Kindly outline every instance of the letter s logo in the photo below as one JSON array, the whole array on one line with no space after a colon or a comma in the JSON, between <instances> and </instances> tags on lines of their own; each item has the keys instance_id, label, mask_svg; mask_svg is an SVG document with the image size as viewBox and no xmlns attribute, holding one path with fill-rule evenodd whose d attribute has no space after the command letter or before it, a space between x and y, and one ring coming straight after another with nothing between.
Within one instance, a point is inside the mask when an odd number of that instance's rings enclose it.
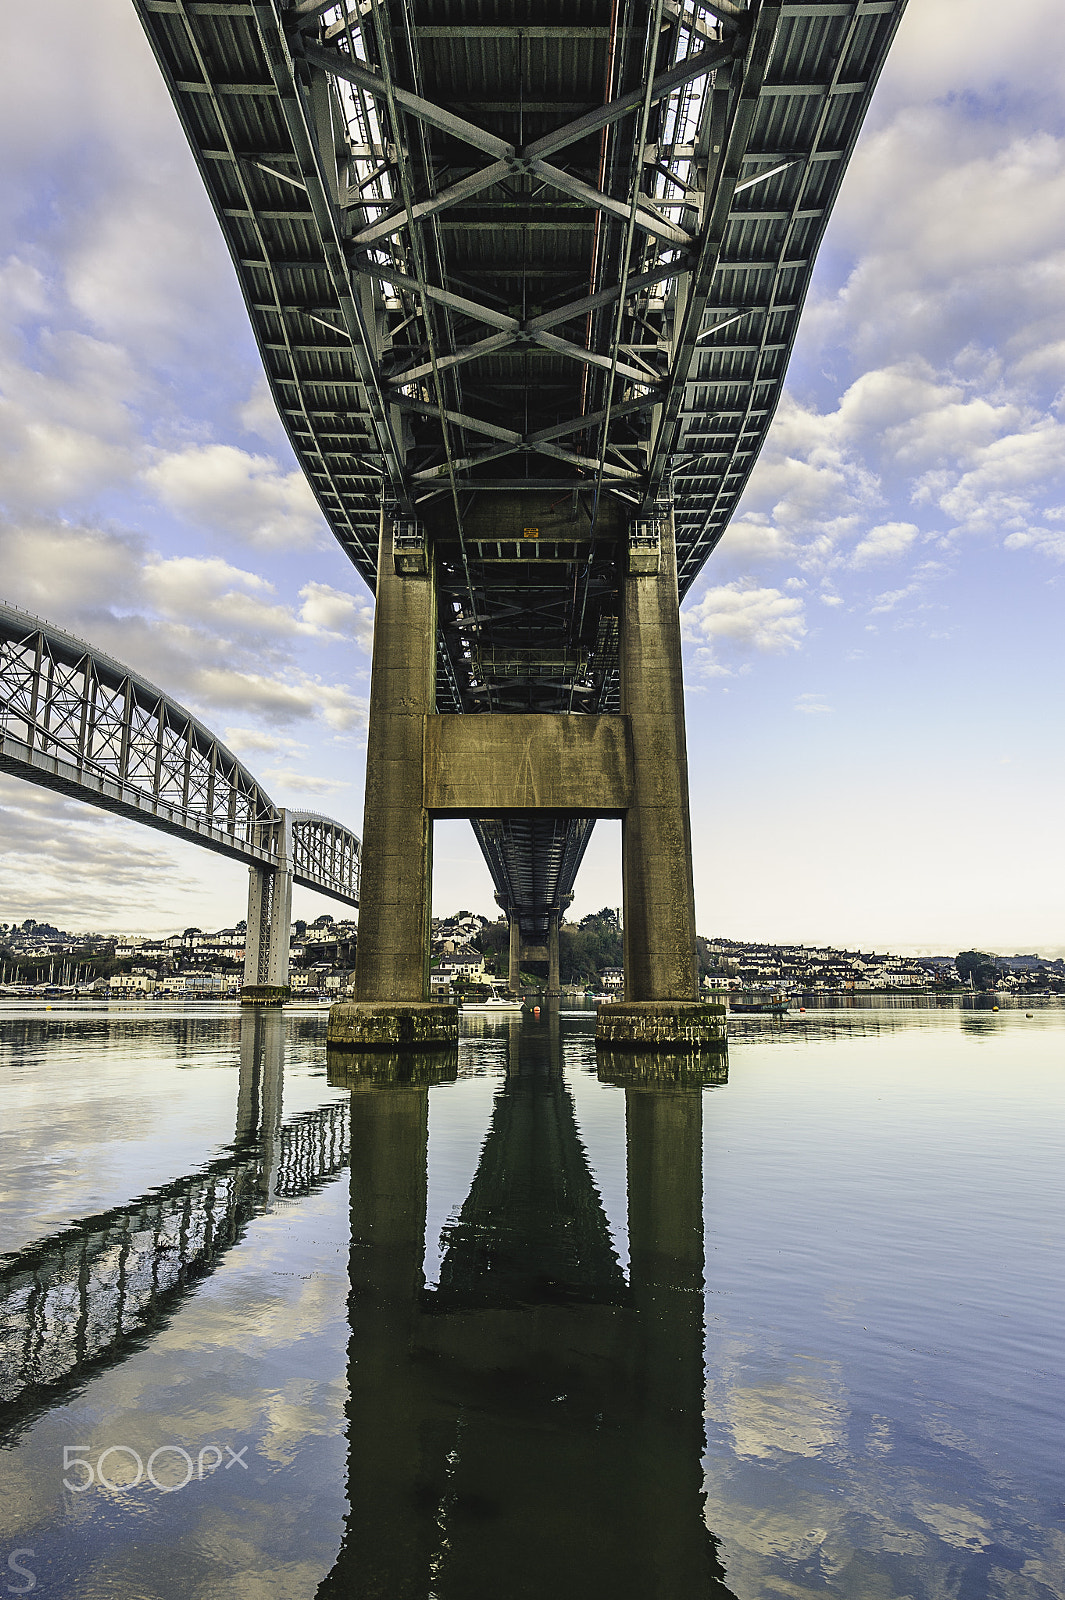
<instances>
[{"instance_id":1,"label":"letter s logo","mask_svg":"<svg viewBox=\"0 0 1065 1600\"><path fill-rule=\"evenodd\" d=\"M18 1558L24 1556L34 1557L35 1553L32 1549L17 1549L8 1556L8 1567L11 1571L28 1580L25 1584L19 1585L9 1583L5 1586L10 1594L25 1594L35 1589L36 1585L36 1575L20 1564Z\"/></svg>"}]
</instances>

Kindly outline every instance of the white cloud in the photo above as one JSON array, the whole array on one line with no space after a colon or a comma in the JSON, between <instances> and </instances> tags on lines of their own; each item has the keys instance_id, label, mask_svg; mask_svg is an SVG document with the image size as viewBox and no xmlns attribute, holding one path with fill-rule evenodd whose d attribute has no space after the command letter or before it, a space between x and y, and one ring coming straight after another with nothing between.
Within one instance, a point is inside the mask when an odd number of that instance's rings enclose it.
<instances>
[{"instance_id":1,"label":"white cloud","mask_svg":"<svg viewBox=\"0 0 1065 1600\"><path fill-rule=\"evenodd\" d=\"M0 778L0 920L19 920L30 915L66 928L113 926L125 919L130 905L152 904L153 914L167 920L170 903L180 907L181 893L175 887L185 875L177 868L184 847L135 823L127 822L14 778ZM28 877L25 863L33 863Z\"/></svg>"},{"instance_id":2,"label":"white cloud","mask_svg":"<svg viewBox=\"0 0 1065 1600\"><path fill-rule=\"evenodd\" d=\"M36 518L0 521L0 583L5 600L79 633L97 610L119 604L137 593L144 543L134 535Z\"/></svg>"},{"instance_id":3,"label":"white cloud","mask_svg":"<svg viewBox=\"0 0 1065 1600\"><path fill-rule=\"evenodd\" d=\"M854 549L850 559L853 566L859 566L886 559L893 559L907 552L918 535L918 528L913 523L890 522L873 527ZM835 603L830 598L827 603Z\"/></svg>"},{"instance_id":4,"label":"white cloud","mask_svg":"<svg viewBox=\"0 0 1065 1600\"><path fill-rule=\"evenodd\" d=\"M267 769L263 775L267 783L279 790L287 790L298 794L320 796L327 796L335 794L347 788L347 782L342 779L333 779L309 775L301 769L279 766Z\"/></svg>"},{"instance_id":5,"label":"white cloud","mask_svg":"<svg viewBox=\"0 0 1065 1600\"><path fill-rule=\"evenodd\" d=\"M1065 529L1060 528L1030 527L1010 534L1004 541L1005 548L1012 550L1031 548L1050 559L1065 563Z\"/></svg>"},{"instance_id":6,"label":"white cloud","mask_svg":"<svg viewBox=\"0 0 1065 1600\"><path fill-rule=\"evenodd\" d=\"M730 650L741 654L753 651L772 653L799 648L806 631L803 600L797 596L784 594L776 588L754 587L735 582L708 589L682 612L682 628L685 638L696 646L695 661L700 670L709 675L723 675L730 670L717 659L717 648L723 644Z\"/></svg>"},{"instance_id":7,"label":"white cloud","mask_svg":"<svg viewBox=\"0 0 1065 1600\"><path fill-rule=\"evenodd\" d=\"M894 590L884 592L877 596L870 611L871 615L882 614L892 611L905 599L916 596L919 592L919 587L915 582Z\"/></svg>"},{"instance_id":8,"label":"white cloud","mask_svg":"<svg viewBox=\"0 0 1065 1600\"><path fill-rule=\"evenodd\" d=\"M238 420L244 431L259 437L275 448L287 448L287 439L272 395L264 374L258 373L248 398L237 409Z\"/></svg>"},{"instance_id":9,"label":"white cloud","mask_svg":"<svg viewBox=\"0 0 1065 1600\"><path fill-rule=\"evenodd\" d=\"M301 741L287 737L276 731L235 726L225 728L223 742L236 753L265 753L276 755L281 753L304 754L308 746Z\"/></svg>"},{"instance_id":10,"label":"white cloud","mask_svg":"<svg viewBox=\"0 0 1065 1600\"><path fill-rule=\"evenodd\" d=\"M347 638L368 654L372 651L373 633L373 605L369 599L346 592L320 582L310 582L300 590L301 607L300 616L304 623L315 629L325 631L337 638Z\"/></svg>"},{"instance_id":11,"label":"white cloud","mask_svg":"<svg viewBox=\"0 0 1065 1600\"><path fill-rule=\"evenodd\" d=\"M809 715L829 714L833 712L834 708L826 702L824 694L804 693L795 702L794 711Z\"/></svg>"},{"instance_id":12,"label":"white cloud","mask_svg":"<svg viewBox=\"0 0 1065 1600\"><path fill-rule=\"evenodd\" d=\"M145 471L144 480L166 505L193 524L214 533L224 533L262 549L285 549L318 545L325 531L324 520L301 470L283 471L272 457L254 455L227 444L191 446L165 455Z\"/></svg>"},{"instance_id":13,"label":"white cloud","mask_svg":"<svg viewBox=\"0 0 1065 1600\"><path fill-rule=\"evenodd\" d=\"M134 467L138 445L130 403L143 387L125 351L77 332L38 330L33 345L33 366L23 359L20 340L7 328L0 329L0 504L19 512L78 506L109 483L127 481Z\"/></svg>"}]
</instances>

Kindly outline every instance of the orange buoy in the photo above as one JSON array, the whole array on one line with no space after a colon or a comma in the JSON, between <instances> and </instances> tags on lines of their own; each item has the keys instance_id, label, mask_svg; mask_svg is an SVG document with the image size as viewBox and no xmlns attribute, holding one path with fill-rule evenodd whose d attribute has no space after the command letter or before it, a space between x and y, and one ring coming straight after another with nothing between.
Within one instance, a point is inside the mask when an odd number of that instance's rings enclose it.
<instances>
[{"instance_id":1,"label":"orange buoy","mask_svg":"<svg viewBox=\"0 0 1065 1600\"><path fill-rule=\"evenodd\" d=\"M537 1004L533 1008L533 1015L537 1018L540 1014L540 1008Z\"/></svg>"}]
</instances>

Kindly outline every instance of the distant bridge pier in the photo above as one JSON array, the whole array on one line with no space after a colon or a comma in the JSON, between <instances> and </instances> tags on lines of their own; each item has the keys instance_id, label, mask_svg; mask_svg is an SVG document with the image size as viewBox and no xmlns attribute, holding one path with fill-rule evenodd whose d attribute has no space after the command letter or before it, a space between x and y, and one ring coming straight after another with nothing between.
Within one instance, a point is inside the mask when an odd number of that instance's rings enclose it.
<instances>
[{"instance_id":1,"label":"distant bridge pier","mask_svg":"<svg viewBox=\"0 0 1065 1600\"><path fill-rule=\"evenodd\" d=\"M241 997L243 1003L257 1005L280 1005L290 995L290 954L292 885L292 821L289 813L281 810L277 833L278 867L264 867L254 864L249 867L249 878L244 983Z\"/></svg>"},{"instance_id":2,"label":"distant bridge pier","mask_svg":"<svg viewBox=\"0 0 1065 1600\"><path fill-rule=\"evenodd\" d=\"M521 935L519 915L516 908L508 911L509 923L509 990L512 995L517 995L520 991Z\"/></svg>"},{"instance_id":3,"label":"distant bridge pier","mask_svg":"<svg viewBox=\"0 0 1065 1600\"><path fill-rule=\"evenodd\" d=\"M560 975L559 925L561 913L556 908L549 911L547 948L548 954L548 971L547 998L558 1000L561 994Z\"/></svg>"},{"instance_id":4,"label":"distant bridge pier","mask_svg":"<svg viewBox=\"0 0 1065 1600\"><path fill-rule=\"evenodd\" d=\"M559 934L562 912L558 907L548 909L546 941L540 944L525 940L522 935L520 907L507 908L509 928L509 966L508 989L515 996L521 989L521 964L523 959L546 961L548 966L546 997L557 999L561 996L560 970L560 943ZM563 897L563 904L568 905L572 899L571 894Z\"/></svg>"}]
</instances>

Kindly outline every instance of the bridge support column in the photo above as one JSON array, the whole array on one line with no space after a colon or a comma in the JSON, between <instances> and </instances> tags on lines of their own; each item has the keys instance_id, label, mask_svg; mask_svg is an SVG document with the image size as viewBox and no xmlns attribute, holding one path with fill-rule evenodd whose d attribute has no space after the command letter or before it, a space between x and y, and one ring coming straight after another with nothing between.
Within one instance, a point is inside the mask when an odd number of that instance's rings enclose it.
<instances>
[{"instance_id":1,"label":"bridge support column","mask_svg":"<svg viewBox=\"0 0 1065 1600\"><path fill-rule=\"evenodd\" d=\"M548 978L546 996L548 1000L558 1000L561 994L560 977L560 946L559 933L560 913L556 910L549 913L547 945L548 955Z\"/></svg>"},{"instance_id":2,"label":"bridge support column","mask_svg":"<svg viewBox=\"0 0 1065 1600\"><path fill-rule=\"evenodd\" d=\"M432 819L423 802L423 718L435 710L436 612L433 554L429 551L422 571L397 573L391 520L381 513L367 749L360 905L354 1001L336 1003L330 1011L328 1043L358 1049L389 1049L452 1044L457 1038L457 1008L428 1002Z\"/></svg>"},{"instance_id":3,"label":"bridge support column","mask_svg":"<svg viewBox=\"0 0 1065 1600\"><path fill-rule=\"evenodd\" d=\"M276 869L252 865L249 869L249 890L245 952L244 984L241 997L243 1003L261 1005L279 1005L290 995L289 977L292 887L291 850L291 823L287 813L282 812L279 843L280 864Z\"/></svg>"},{"instance_id":4,"label":"bridge support column","mask_svg":"<svg viewBox=\"0 0 1065 1600\"><path fill-rule=\"evenodd\" d=\"M596 1040L616 1048L689 1049L724 1035L719 1009L697 1003L696 937L677 568L672 510L660 515L657 560L631 560L623 585L620 643L621 704L630 725L633 757L633 794L623 819L622 850L624 933L625 1002L600 1007Z\"/></svg>"},{"instance_id":5,"label":"bridge support column","mask_svg":"<svg viewBox=\"0 0 1065 1600\"><path fill-rule=\"evenodd\" d=\"M509 976L508 987L511 994L517 995L520 990L521 938L519 918L517 912L509 913Z\"/></svg>"}]
</instances>

